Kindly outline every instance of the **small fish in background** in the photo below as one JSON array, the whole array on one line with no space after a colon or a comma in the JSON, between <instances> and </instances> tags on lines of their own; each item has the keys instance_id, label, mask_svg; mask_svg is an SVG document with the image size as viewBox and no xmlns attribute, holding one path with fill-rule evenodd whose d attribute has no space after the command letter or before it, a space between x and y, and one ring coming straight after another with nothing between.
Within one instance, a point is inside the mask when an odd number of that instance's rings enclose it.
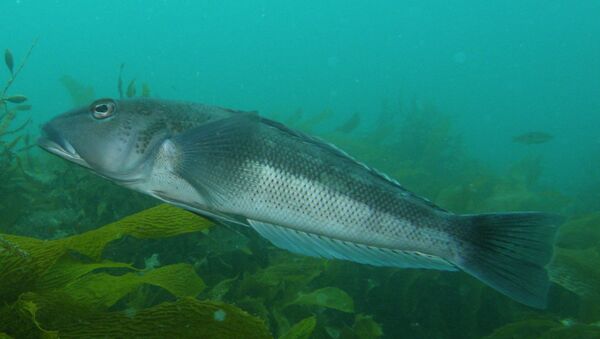
<instances>
[{"instance_id":1,"label":"small fish in background","mask_svg":"<svg viewBox=\"0 0 600 339\"><path fill-rule=\"evenodd\" d=\"M11 76L14 76L14 59L12 53L9 49L6 49L5 52L5 63L10 72Z\"/></svg>"},{"instance_id":2,"label":"small fish in background","mask_svg":"<svg viewBox=\"0 0 600 339\"><path fill-rule=\"evenodd\" d=\"M522 144L526 145L541 144L545 143L553 139L555 137L552 135L544 132L534 131L535 132L530 132L519 135L513 137L513 142Z\"/></svg>"}]
</instances>

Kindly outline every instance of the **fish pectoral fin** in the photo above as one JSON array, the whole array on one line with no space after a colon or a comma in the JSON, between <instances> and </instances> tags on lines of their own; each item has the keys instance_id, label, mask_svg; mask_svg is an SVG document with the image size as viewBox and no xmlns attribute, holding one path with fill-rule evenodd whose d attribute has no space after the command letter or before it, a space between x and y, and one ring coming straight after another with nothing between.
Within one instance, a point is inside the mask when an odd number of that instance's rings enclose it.
<instances>
[{"instance_id":1,"label":"fish pectoral fin","mask_svg":"<svg viewBox=\"0 0 600 339\"><path fill-rule=\"evenodd\" d=\"M230 117L221 119L193 128L175 136L171 140L178 152L178 156L173 165L173 172L186 181L204 198L215 206L219 206L227 201L226 185L222 185L227 175L236 164L236 160L240 159L240 155L249 150L256 135L259 127L259 116L253 112L239 112Z\"/></svg>"},{"instance_id":2,"label":"fish pectoral fin","mask_svg":"<svg viewBox=\"0 0 600 339\"><path fill-rule=\"evenodd\" d=\"M278 247L299 254L316 257L345 260L377 266L381 266L405 268L422 268L455 271L456 267L442 258L415 251L405 251L372 246L333 238L317 234L300 231L283 226L248 219L250 225L262 236L266 238Z\"/></svg>"}]
</instances>

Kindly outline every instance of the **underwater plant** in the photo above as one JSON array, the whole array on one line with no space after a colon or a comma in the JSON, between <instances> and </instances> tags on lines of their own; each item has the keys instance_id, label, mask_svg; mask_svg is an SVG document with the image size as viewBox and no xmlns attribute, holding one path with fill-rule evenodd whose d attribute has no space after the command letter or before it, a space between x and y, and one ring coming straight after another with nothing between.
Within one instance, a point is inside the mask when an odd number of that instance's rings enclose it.
<instances>
[{"instance_id":1,"label":"underwater plant","mask_svg":"<svg viewBox=\"0 0 600 339\"><path fill-rule=\"evenodd\" d=\"M4 53L4 59L8 74L8 78L3 88L0 92L0 193L0 214L4 219L0 227L6 229L12 228L20 216L24 214L27 205L33 203L36 182L34 178L25 171L25 167L32 162L30 151L35 144L31 139L29 134L24 131L31 122L31 118L26 119L16 127L13 126L19 115L31 109L31 105L27 104L27 96L20 94L11 94L10 90L26 64L38 40L31 45L21 62L17 66L12 52L7 48Z\"/></svg>"},{"instance_id":2,"label":"underwater plant","mask_svg":"<svg viewBox=\"0 0 600 339\"><path fill-rule=\"evenodd\" d=\"M11 193L0 195L0 280L1 293L0 336L112 337L177 335L192 337L202 331L220 331L220 318L232 329L223 336L241 337L251 328L261 335L285 338L375 338L379 337L512 338L539 336L564 338L593 333L600 317L597 299L590 293L597 280L597 216L582 214L565 225L559 237L557 255L551 271L553 284L550 309L543 313L519 306L467 276L418 270L375 269L346 262L304 258L275 248L251 232L219 226L166 234L159 224L156 236L140 240L112 221L155 205L156 201L106 182L78 168L67 166L51 157L39 154L31 162L13 146L12 170L1 173L0 190ZM386 103L372 127L365 115L339 116L327 109L312 116L299 110L290 117L293 126L318 134L348 150L350 154L392 174L405 185L422 192L446 208L472 213L500 208L544 208L562 210L569 202L582 207L581 199L569 199L539 183L544 169L542 158L532 156L515 165L506 173L496 173L468 156L450 117L432 106L416 103L394 107ZM180 211L160 208L150 212L138 237L154 228L154 217L179 230L181 225L159 215L168 211L178 216ZM82 104L93 88L73 79L66 80ZM135 80L124 81L120 75L122 97L145 93ZM43 259L54 251L66 251L56 261ZM102 239L106 246L81 245L91 239ZM186 214L193 226L197 216ZM112 239L113 232L123 235ZM22 130L7 137L18 136Z\"/></svg>"},{"instance_id":3,"label":"underwater plant","mask_svg":"<svg viewBox=\"0 0 600 339\"><path fill-rule=\"evenodd\" d=\"M205 288L204 282L196 274L192 266L187 264L174 264L152 269L141 270L126 263L102 259L102 253L108 244L127 235L142 238L161 238L205 230L211 227L212 223L191 213L166 205L160 205L92 231L61 239L46 241L31 238L3 234L0 244L0 299L5 302L0 308L0 332L17 337L163 337L167 335L230 338L244 337L251 338L270 338L269 334L263 322L233 306L221 302L201 301L194 298ZM171 299L142 309L118 307L118 303L143 285L152 285L160 288L172 295Z\"/></svg>"},{"instance_id":4,"label":"underwater plant","mask_svg":"<svg viewBox=\"0 0 600 339\"><path fill-rule=\"evenodd\" d=\"M92 101L96 98L94 89L92 86L86 85L66 73L59 79L61 84L67 91L70 96L73 106L77 107L85 105ZM137 92L136 79L131 79L127 86L126 90L123 89L123 72L125 67L125 63L121 63L118 74L117 85L117 92L120 99L125 97L130 98L136 96ZM140 97L151 97L151 90L149 85L145 81L141 86Z\"/></svg>"},{"instance_id":5,"label":"underwater plant","mask_svg":"<svg viewBox=\"0 0 600 339\"><path fill-rule=\"evenodd\" d=\"M21 63L15 69L15 64L14 57L10 49L6 49L4 55L5 64L9 72L9 76L4 87L0 93L0 103L3 111L0 116L0 138L17 132L25 128L30 123L30 119L14 130L10 131L8 129L11 123L16 117L17 111L27 111L31 109L30 105L24 104L28 99L25 95L19 94L8 94L10 89L27 62L38 40L35 40L30 47ZM5 152L13 147L19 141L19 136L7 145L3 145L5 148Z\"/></svg>"},{"instance_id":6,"label":"underwater plant","mask_svg":"<svg viewBox=\"0 0 600 339\"><path fill-rule=\"evenodd\" d=\"M125 63L121 63L119 70L118 78L117 83L117 89L120 99L124 98L123 85L123 76L122 76L125 65ZM128 84L125 94L127 98L131 98L136 96L137 91L136 80L134 77ZM141 91L140 96L143 97L151 97L151 92L150 88L148 84L144 82L141 87ZM91 100L87 101L90 102Z\"/></svg>"}]
</instances>

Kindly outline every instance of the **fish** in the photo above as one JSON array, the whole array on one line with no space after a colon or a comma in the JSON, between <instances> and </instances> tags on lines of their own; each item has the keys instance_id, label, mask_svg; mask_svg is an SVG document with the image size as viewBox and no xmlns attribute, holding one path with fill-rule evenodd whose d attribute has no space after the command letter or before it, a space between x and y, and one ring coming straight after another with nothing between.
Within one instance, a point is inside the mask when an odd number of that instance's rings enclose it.
<instances>
[{"instance_id":1,"label":"fish","mask_svg":"<svg viewBox=\"0 0 600 339\"><path fill-rule=\"evenodd\" d=\"M528 145L545 143L553 139L553 135L543 132L537 132L533 131L535 132L530 132L519 135L513 137L513 142Z\"/></svg>"},{"instance_id":2,"label":"fish","mask_svg":"<svg viewBox=\"0 0 600 339\"><path fill-rule=\"evenodd\" d=\"M8 49L6 49L5 52L5 63L8 69L12 76L14 76L14 60L12 52Z\"/></svg>"},{"instance_id":3,"label":"fish","mask_svg":"<svg viewBox=\"0 0 600 339\"><path fill-rule=\"evenodd\" d=\"M27 97L23 95L13 95L11 96L10 96L2 98L3 101L6 101L11 103L20 104L26 101L27 101Z\"/></svg>"},{"instance_id":4,"label":"fish","mask_svg":"<svg viewBox=\"0 0 600 339\"><path fill-rule=\"evenodd\" d=\"M256 111L243 111L199 104L146 98L115 99L105 98L55 117L43 125L38 145L47 151L86 168L115 183L228 225L237 224L253 229L277 247L302 255L351 261L375 266L463 271L520 303L537 308L545 308L550 284L546 267L552 257L556 231L562 222L562 216L539 212L518 212L475 214L455 214L407 190L395 180L357 160L334 145L261 116Z\"/></svg>"}]
</instances>

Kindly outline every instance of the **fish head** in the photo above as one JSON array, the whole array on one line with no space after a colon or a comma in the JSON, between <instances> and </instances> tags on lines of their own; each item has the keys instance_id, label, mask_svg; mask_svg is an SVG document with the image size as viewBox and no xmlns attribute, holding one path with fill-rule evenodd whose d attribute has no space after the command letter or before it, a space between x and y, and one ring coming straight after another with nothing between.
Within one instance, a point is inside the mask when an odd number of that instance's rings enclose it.
<instances>
[{"instance_id":1,"label":"fish head","mask_svg":"<svg viewBox=\"0 0 600 339\"><path fill-rule=\"evenodd\" d=\"M108 99L99 99L87 106L72 110L54 118L43 126L43 134L38 143L41 147L49 152L94 171L98 174L118 182L130 182L139 180L143 177L147 161L158 144L165 140L168 132L166 128L161 128L165 123L164 107L159 100L139 99L118 100Z\"/></svg>"}]
</instances>

